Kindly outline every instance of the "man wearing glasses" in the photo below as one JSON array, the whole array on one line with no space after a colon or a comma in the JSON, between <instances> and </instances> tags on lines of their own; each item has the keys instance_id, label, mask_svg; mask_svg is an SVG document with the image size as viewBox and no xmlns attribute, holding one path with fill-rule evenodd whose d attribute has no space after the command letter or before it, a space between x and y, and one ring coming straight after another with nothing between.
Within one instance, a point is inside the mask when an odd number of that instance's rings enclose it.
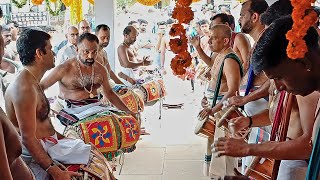
<instances>
[{"instance_id":1,"label":"man wearing glasses","mask_svg":"<svg viewBox=\"0 0 320 180\"><path fill-rule=\"evenodd\" d=\"M72 26L68 28L68 31L66 35L67 41L68 41L66 45L58 51L57 58L57 60L56 65L57 65L64 62L68 59L75 57L77 54L77 42L79 35L78 29L74 26Z\"/></svg>"}]
</instances>

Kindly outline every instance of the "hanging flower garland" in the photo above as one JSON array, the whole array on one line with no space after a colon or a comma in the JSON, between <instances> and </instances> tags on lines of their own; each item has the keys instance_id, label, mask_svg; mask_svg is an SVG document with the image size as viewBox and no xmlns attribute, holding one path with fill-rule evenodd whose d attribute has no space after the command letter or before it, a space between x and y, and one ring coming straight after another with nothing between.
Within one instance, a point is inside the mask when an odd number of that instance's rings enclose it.
<instances>
[{"instance_id":1,"label":"hanging flower garland","mask_svg":"<svg viewBox=\"0 0 320 180\"><path fill-rule=\"evenodd\" d=\"M16 7L21 8L27 4L27 0L20 0L22 1L16 0L12 0L12 2Z\"/></svg>"},{"instance_id":2,"label":"hanging flower garland","mask_svg":"<svg viewBox=\"0 0 320 180\"><path fill-rule=\"evenodd\" d=\"M37 5L41 5L42 4L44 0L32 0L32 2L31 0L32 4Z\"/></svg>"},{"instance_id":3,"label":"hanging flower garland","mask_svg":"<svg viewBox=\"0 0 320 180\"><path fill-rule=\"evenodd\" d=\"M62 3L67 7L69 7L71 4L73 0L62 0Z\"/></svg>"},{"instance_id":4,"label":"hanging flower garland","mask_svg":"<svg viewBox=\"0 0 320 180\"><path fill-rule=\"evenodd\" d=\"M79 23L83 18L82 7L82 0L73 0L70 6L70 14L71 24L75 25Z\"/></svg>"},{"instance_id":5,"label":"hanging flower garland","mask_svg":"<svg viewBox=\"0 0 320 180\"><path fill-rule=\"evenodd\" d=\"M308 51L306 43L303 39L306 34L308 29L316 22L318 17L317 13L312 10L311 9L311 3L315 3L315 0L291 0L291 3L293 7L292 17L293 21L293 25L291 30L287 32L286 37L289 41L287 48L287 54L289 58L295 60L293 59L303 58ZM307 12L305 11L310 10Z\"/></svg>"},{"instance_id":6,"label":"hanging flower garland","mask_svg":"<svg viewBox=\"0 0 320 180\"><path fill-rule=\"evenodd\" d=\"M62 5L62 1L60 0L58 0L56 5L55 6L55 10L52 10L50 5L50 1L49 0L45 0L47 9L51 15L56 16L58 16L61 12Z\"/></svg>"},{"instance_id":7,"label":"hanging flower garland","mask_svg":"<svg viewBox=\"0 0 320 180\"><path fill-rule=\"evenodd\" d=\"M186 76L185 76L187 68L192 64L192 58L190 54L187 50L188 50L188 40L186 36L186 31L183 25L182 26L183 23L187 24L194 18L194 14L190 6L193 0L177 0L176 5L173 11L172 18L176 19L178 20L178 24L174 24L170 30L169 35L176 38L170 39L169 45L171 49L176 55L171 61L170 65L172 70L174 74L183 79L185 79Z\"/></svg>"},{"instance_id":8,"label":"hanging flower garland","mask_svg":"<svg viewBox=\"0 0 320 180\"><path fill-rule=\"evenodd\" d=\"M94 5L94 0L88 0L89 3L93 5Z\"/></svg>"},{"instance_id":9,"label":"hanging flower garland","mask_svg":"<svg viewBox=\"0 0 320 180\"><path fill-rule=\"evenodd\" d=\"M139 3L144 5L147 6L152 6L160 2L160 0L137 0L138 3L139 1Z\"/></svg>"}]
</instances>

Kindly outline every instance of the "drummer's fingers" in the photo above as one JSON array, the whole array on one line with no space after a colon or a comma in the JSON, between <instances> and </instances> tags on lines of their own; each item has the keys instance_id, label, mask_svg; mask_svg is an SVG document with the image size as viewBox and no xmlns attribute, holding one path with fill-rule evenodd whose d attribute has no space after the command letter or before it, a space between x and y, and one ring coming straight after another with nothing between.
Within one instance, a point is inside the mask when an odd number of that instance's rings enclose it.
<instances>
[{"instance_id":1,"label":"drummer's fingers","mask_svg":"<svg viewBox=\"0 0 320 180\"><path fill-rule=\"evenodd\" d=\"M214 141L213 146L215 147L224 145L226 141L226 138L222 137L218 138L218 140Z\"/></svg>"},{"instance_id":2,"label":"drummer's fingers","mask_svg":"<svg viewBox=\"0 0 320 180\"><path fill-rule=\"evenodd\" d=\"M210 150L214 153L218 152L225 151L225 147L223 146L219 146L217 147L211 147L212 149Z\"/></svg>"},{"instance_id":3,"label":"drummer's fingers","mask_svg":"<svg viewBox=\"0 0 320 180\"><path fill-rule=\"evenodd\" d=\"M216 153L216 157L219 157L227 155L225 151L220 151Z\"/></svg>"}]
</instances>

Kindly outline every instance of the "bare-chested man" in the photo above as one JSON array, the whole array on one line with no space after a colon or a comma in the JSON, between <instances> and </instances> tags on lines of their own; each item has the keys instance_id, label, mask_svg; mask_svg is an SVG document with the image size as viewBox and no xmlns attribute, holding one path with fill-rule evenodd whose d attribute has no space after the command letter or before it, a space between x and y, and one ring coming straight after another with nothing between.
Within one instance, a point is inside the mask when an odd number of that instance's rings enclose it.
<instances>
[{"instance_id":1,"label":"bare-chested man","mask_svg":"<svg viewBox=\"0 0 320 180\"><path fill-rule=\"evenodd\" d=\"M45 72L55 66L53 53L51 50L50 35L44 32L30 29L28 29L22 32L17 42L17 49L21 61L25 68L18 76L16 80L10 84L10 85L5 96L6 109L9 119L20 133L23 146L23 158L29 167L30 167L37 179L49 179L50 176L56 180L59 179L63 180L79 174L67 171L63 171L57 166L53 162L42 145L44 141L41 139L51 138L55 135L55 131L48 116L50 109L48 101L45 96L43 91L39 84L39 82Z\"/></svg>"},{"instance_id":2,"label":"bare-chested man","mask_svg":"<svg viewBox=\"0 0 320 180\"><path fill-rule=\"evenodd\" d=\"M1 107L0 110L0 160L1 158L0 165L0 170L1 178L8 180L14 180L12 179L21 180L33 180L33 175L21 158L21 143L19 139L19 136L16 130L12 124L6 116ZM0 36L0 63L4 52L4 42L2 36ZM5 101L2 97L0 101ZM0 28L1 29L1 25Z\"/></svg>"},{"instance_id":3,"label":"bare-chested man","mask_svg":"<svg viewBox=\"0 0 320 180\"><path fill-rule=\"evenodd\" d=\"M318 35L315 29L311 27L304 38L308 47L308 51L305 55L305 57L294 60L290 59L286 53L286 49L289 41L286 38L286 34L292 27L292 21L290 17L284 17L273 22L259 40L255 51L253 52L252 59L253 68L256 73L263 71L269 78L274 80L278 90L283 90L298 95L309 97L311 93L315 91L320 91L320 81L319 83L320 72L319 68L320 66L319 55ZM320 122L319 109L320 101L318 101L318 107L313 104L305 106L309 109L315 110L315 112L307 115L315 117L315 122L313 128L312 136L306 137L306 141L311 139L314 144L315 142L315 138L319 132ZM317 179L318 173L320 173L315 171L317 162L319 162L319 153L319 144L317 145L313 144L314 153L309 162L310 173L306 175L310 180L313 175L313 179ZM311 148L306 145L300 149L286 147L289 149L281 153L288 159L303 159L307 158L302 152ZM273 146L272 144L267 147L267 142L265 145L255 149L256 145L251 145L249 152L251 154L262 155L263 150L269 149L269 152L263 156L278 156L277 152L272 150ZM229 147L223 151L228 154L231 154L231 149L227 142L225 142L225 147ZM320 96L319 92L314 93L318 95L311 100L318 100ZM275 148L284 150L284 146L276 146ZM301 118L301 123L306 120ZM292 140L297 142L298 139ZM291 141L282 144L290 143Z\"/></svg>"},{"instance_id":4,"label":"bare-chested man","mask_svg":"<svg viewBox=\"0 0 320 180\"><path fill-rule=\"evenodd\" d=\"M14 52L9 48L8 47L9 45L12 41L11 37L12 37L11 31L10 27L6 25L2 27L2 31L1 33L4 43L4 56L2 57L12 60L16 60L16 57ZM3 61L2 62L0 66L1 69L10 73L14 73L15 71L15 67L11 64L9 62Z\"/></svg>"},{"instance_id":5,"label":"bare-chested man","mask_svg":"<svg viewBox=\"0 0 320 180\"><path fill-rule=\"evenodd\" d=\"M41 82L42 88L46 89L54 84L58 81L60 89L59 98L69 101L73 101L89 99L97 99L98 94L97 90L101 87L103 97L107 99L114 105L119 109L129 113L131 112L123 103L119 98L112 90L110 86L108 77L109 77L107 70L104 66L99 63L96 63L96 60L99 49L99 42L98 38L94 35L89 33L84 33L79 37L78 46L78 55L53 69L51 73L45 78Z\"/></svg>"},{"instance_id":6,"label":"bare-chested man","mask_svg":"<svg viewBox=\"0 0 320 180\"><path fill-rule=\"evenodd\" d=\"M118 50L118 56L120 63L121 67L121 72L133 79L135 79L134 72L135 69L142 66L147 66L151 64L151 61L149 61L149 56L145 57L144 56L142 60L137 60L137 54L135 54L133 49L130 46L134 44L136 42L137 34L138 36L138 31L132 26L128 26L123 30L124 39L123 43L119 45ZM128 78L124 80L128 81ZM130 80L129 83L131 83Z\"/></svg>"},{"instance_id":7,"label":"bare-chested man","mask_svg":"<svg viewBox=\"0 0 320 180\"><path fill-rule=\"evenodd\" d=\"M203 119L209 115L212 115L222 109L222 102L228 98L234 95L239 87L242 74L242 69L241 62L230 46L231 34L231 29L226 25L221 24L210 27L210 36L209 45L212 52L218 53L215 59L206 63L212 67L211 74L212 79L210 83L213 90L219 85L219 80L220 69L223 68L220 86L219 91L213 93L219 93L216 95L219 95L217 100L220 101L212 106L214 108L206 108L200 112L200 115ZM229 174L233 174L233 168L229 168L229 167L233 167L234 163L234 159L230 158L212 158L212 161L210 160L212 156L211 153L210 147L213 142L213 138L209 138L208 143L206 159L204 170L206 175L209 169L208 165L211 161L210 168L210 176L219 176ZM221 129L217 128L215 130L215 138L223 136L224 138L224 133ZM196 48L200 46L199 41L194 43ZM221 166L222 163L224 167L228 167L228 168L216 168ZM210 100L214 99L214 97Z\"/></svg>"},{"instance_id":8,"label":"bare-chested man","mask_svg":"<svg viewBox=\"0 0 320 180\"><path fill-rule=\"evenodd\" d=\"M110 38L110 29L107 25L103 24L101 24L96 27L95 33L99 40L99 50L98 54L97 61L107 68L109 74L111 79L117 84L123 84L121 80L115 75L114 70L113 72L109 63L106 51L102 48L106 48L109 44Z\"/></svg>"},{"instance_id":9,"label":"bare-chested man","mask_svg":"<svg viewBox=\"0 0 320 180\"><path fill-rule=\"evenodd\" d=\"M231 46L232 48L240 58L243 64L244 69L247 69L248 65L247 66L247 62L249 59L249 55L251 48L250 42L249 41L247 37L242 33L238 33L232 32ZM231 29L231 23L228 15L223 13L219 13L221 14L217 14L209 19L211 20L210 26L211 26L218 24L225 24L229 26Z\"/></svg>"}]
</instances>

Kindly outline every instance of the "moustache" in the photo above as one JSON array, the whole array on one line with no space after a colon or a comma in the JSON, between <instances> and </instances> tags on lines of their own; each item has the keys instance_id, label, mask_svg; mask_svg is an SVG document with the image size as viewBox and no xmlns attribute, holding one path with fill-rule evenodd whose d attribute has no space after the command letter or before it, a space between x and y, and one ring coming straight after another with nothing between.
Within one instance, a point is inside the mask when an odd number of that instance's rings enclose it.
<instances>
[{"instance_id":1,"label":"moustache","mask_svg":"<svg viewBox=\"0 0 320 180\"><path fill-rule=\"evenodd\" d=\"M101 46L103 47L107 47L109 43L102 43Z\"/></svg>"}]
</instances>

